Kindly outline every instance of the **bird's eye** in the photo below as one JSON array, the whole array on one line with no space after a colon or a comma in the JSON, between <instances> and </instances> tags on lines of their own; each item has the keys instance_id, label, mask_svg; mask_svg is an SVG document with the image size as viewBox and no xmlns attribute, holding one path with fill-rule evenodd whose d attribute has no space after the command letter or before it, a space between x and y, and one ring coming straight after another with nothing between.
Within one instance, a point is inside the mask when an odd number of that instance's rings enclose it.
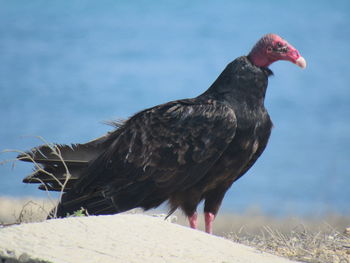
<instances>
[{"instance_id":1,"label":"bird's eye","mask_svg":"<svg viewBox=\"0 0 350 263\"><path fill-rule=\"evenodd\" d=\"M283 46L284 45L280 42L277 42L277 47L279 47L279 48Z\"/></svg>"}]
</instances>

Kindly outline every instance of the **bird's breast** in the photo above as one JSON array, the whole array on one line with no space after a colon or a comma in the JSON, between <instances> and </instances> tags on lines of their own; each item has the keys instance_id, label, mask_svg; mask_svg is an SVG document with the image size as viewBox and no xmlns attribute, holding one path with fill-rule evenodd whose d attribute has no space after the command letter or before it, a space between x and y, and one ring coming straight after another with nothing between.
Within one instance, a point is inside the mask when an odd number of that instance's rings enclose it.
<instances>
[{"instance_id":1,"label":"bird's breast","mask_svg":"<svg viewBox=\"0 0 350 263\"><path fill-rule=\"evenodd\" d=\"M207 176L208 183L205 191L209 191L218 187L224 184L229 186L243 174L248 164L253 160L259 148L264 146L268 140L272 124L267 114L267 119L261 116L257 119L245 119L240 121L240 119L237 120L237 128L235 136L225 151L209 172Z\"/></svg>"}]
</instances>

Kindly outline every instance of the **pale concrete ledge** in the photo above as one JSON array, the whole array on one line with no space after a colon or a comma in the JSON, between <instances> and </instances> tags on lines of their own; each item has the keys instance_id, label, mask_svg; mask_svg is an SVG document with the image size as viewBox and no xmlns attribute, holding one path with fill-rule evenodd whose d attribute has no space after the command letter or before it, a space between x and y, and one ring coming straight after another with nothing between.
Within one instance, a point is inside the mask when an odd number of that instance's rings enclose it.
<instances>
[{"instance_id":1,"label":"pale concrete ledge","mask_svg":"<svg viewBox=\"0 0 350 263\"><path fill-rule=\"evenodd\" d=\"M248 263L287 263L292 261L276 256L260 252L252 248L239 244L234 243L228 240L165 221L161 218L137 214L121 214L110 216L102 216L80 217L51 220L39 223L32 223L0 228L0 263L24 262L29 263L49 262L60 263L76 263L101 262L105 263L146 262L156 263L160 262L189 263L193 262Z\"/></svg>"}]
</instances>

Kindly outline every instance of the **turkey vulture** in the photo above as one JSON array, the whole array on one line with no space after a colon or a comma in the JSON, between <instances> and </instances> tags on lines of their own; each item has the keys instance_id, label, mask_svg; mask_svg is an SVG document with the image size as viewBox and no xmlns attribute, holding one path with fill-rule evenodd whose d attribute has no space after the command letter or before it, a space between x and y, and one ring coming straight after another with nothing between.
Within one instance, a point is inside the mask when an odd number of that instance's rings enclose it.
<instances>
[{"instance_id":1,"label":"turkey vulture","mask_svg":"<svg viewBox=\"0 0 350 263\"><path fill-rule=\"evenodd\" d=\"M138 207L148 210L168 201L170 209L169 215L179 208L185 213L192 228L197 228L197 205L204 199L205 227L207 232L212 234L212 224L226 192L232 184L248 171L265 149L272 129L272 122L263 104L269 76L273 73L267 66L278 60L288 60L302 68L306 68L306 61L293 46L276 34L267 34L260 39L247 56L242 56L229 63L212 85L202 94L195 98L173 101L141 111L122 123L115 123L116 129L102 137L84 144L58 145L53 146L61 154L62 160L53 152L52 146L44 145L34 148L25 154L18 155L18 159L37 163L36 170L24 179L24 183L41 183L39 189L61 191L64 183L63 195L56 209L56 216L64 217L82 208L86 209L90 215L115 214Z\"/></svg>"}]
</instances>

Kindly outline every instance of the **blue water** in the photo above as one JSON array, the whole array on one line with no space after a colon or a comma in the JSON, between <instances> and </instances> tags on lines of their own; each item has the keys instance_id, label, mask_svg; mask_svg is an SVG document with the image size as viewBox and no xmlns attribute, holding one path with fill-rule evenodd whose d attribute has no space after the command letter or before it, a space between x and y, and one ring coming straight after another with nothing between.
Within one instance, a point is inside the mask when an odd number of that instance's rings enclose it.
<instances>
[{"instance_id":1,"label":"blue water","mask_svg":"<svg viewBox=\"0 0 350 263\"><path fill-rule=\"evenodd\" d=\"M252 46L263 34L271 32L280 34L299 50L308 62L308 68L304 71L289 62L277 62L270 67L276 75L270 79L266 104L275 125L269 145L263 155L252 169L229 190L223 203L222 210L239 212L254 206L268 213L283 215L294 213L302 215L330 212L350 214L350 73L349 69L350 25L350 1L187 1L183 0L173 1L10 1L0 0L0 149L28 149L42 142L33 136L41 136L51 142L67 143L88 141L107 132L111 128L101 123L106 120L125 118L142 109L171 100L195 96L205 91L228 63L237 57L248 53ZM0 195L23 196L27 195L46 196L34 186L21 184L23 176L31 172L31 165L16 163L15 168L10 163L0 166ZM16 154L5 153L0 156L2 160L12 158Z\"/></svg>"}]
</instances>

